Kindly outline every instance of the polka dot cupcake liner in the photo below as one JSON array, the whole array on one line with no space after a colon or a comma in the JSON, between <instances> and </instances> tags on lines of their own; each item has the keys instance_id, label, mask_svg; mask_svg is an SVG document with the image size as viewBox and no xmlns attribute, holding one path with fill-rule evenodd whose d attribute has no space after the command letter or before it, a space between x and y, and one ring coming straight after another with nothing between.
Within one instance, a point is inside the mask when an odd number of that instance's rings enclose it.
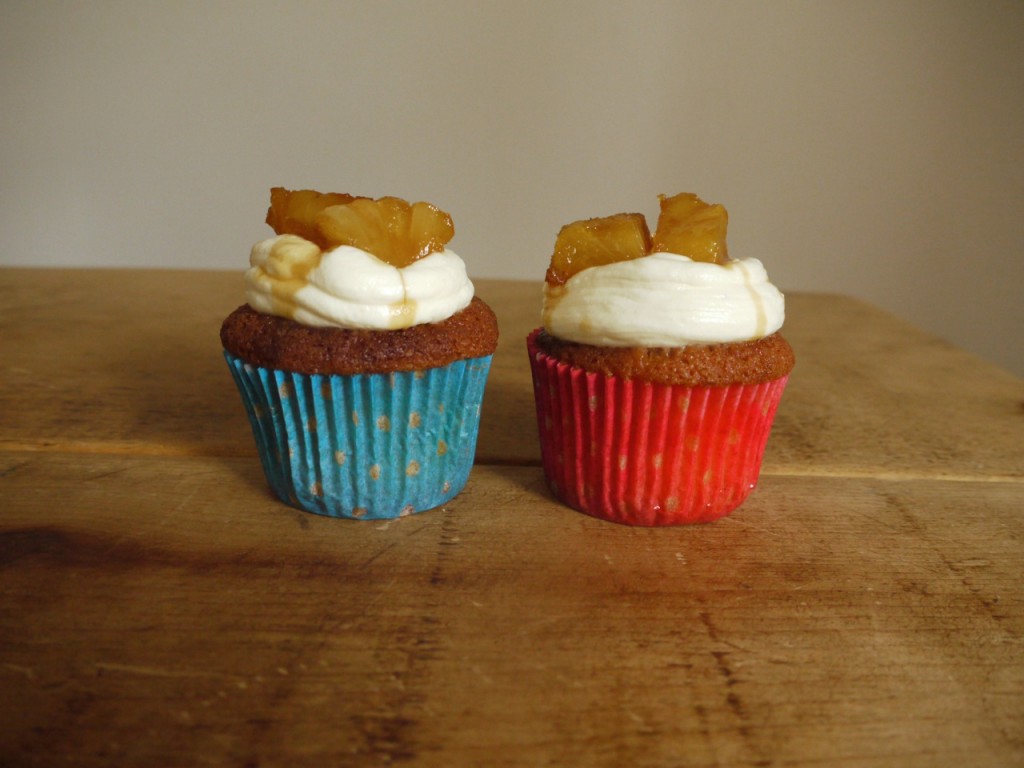
<instances>
[{"instance_id":1,"label":"polka dot cupcake liner","mask_svg":"<svg viewBox=\"0 0 1024 768\"><path fill-rule=\"evenodd\" d=\"M492 356L457 361L447 366L420 371L357 375L307 375L253 366L225 351L226 359L245 406L268 483L277 497L294 507L326 516L357 519L388 519L428 510L443 505L465 488L473 463L484 391Z\"/></svg>"},{"instance_id":2,"label":"polka dot cupcake liner","mask_svg":"<svg viewBox=\"0 0 1024 768\"><path fill-rule=\"evenodd\" d=\"M544 473L551 491L568 506L593 516L623 524L653 526L707 522L723 517L738 507L756 487L768 437L788 376L763 383L717 387L691 387L656 384L587 372L560 362L545 353L536 345L537 329L527 340L534 387Z\"/></svg>"}]
</instances>

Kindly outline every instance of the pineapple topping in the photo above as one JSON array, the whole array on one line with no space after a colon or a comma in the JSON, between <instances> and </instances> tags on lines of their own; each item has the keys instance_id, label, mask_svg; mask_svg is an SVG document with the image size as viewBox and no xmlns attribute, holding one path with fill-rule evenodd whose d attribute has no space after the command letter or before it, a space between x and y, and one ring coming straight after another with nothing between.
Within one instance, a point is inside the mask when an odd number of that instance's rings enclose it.
<instances>
[{"instance_id":1,"label":"pineapple topping","mask_svg":"<svg viewBox=\"0 0 1024 768\"><path fill-rule=\"evenodd\" d=\"M573 274L589 267L603 265L644 256L651 252L651 237L644 217L640 214L622 214L579 221L563 226L557 237L555 249L546 277L547 282L556 285L564 284Z\"/></svg>"},{"instance_id":2,"label":"pineapple topping","mask_svg":"<svg viewBox=\"0 0 1024 768\"><path fill-rule=\"evenodd\" d=\"M293 191L275 187L271 192L271 202L266 221L278 235L294 234L316 243L324 251L343 245L354 246L370 253L394 267L402 268L434 252L443 251L455 232L450 215L427 202L409 203L397 197L384 197L376 200L339 193L321 193L310 190Z\"/></svg>"},{"instance_id":3,"label":"pineapple topping","mask_svg":"<svg viewBox=\"0 0 1024 768\"><path fill-rule=\"evenodd\" d=\"M561 227L545 280L552 285L562 285L575 274L587 268L633 259L657 252L666 252L684 255L696 261L724 264L729 261L726 245L727 213L723 205L706 203L693 193L681 193L671 197L659 194L660 212L655 233L652 238L642 214L618 214L613 216L578 221Z\"/></svg>"}]
</instances>

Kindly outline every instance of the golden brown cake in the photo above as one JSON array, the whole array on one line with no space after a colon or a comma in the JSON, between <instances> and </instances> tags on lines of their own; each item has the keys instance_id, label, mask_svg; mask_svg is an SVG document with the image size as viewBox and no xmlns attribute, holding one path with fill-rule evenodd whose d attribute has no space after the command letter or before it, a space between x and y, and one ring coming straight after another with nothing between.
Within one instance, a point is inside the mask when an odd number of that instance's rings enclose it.
<instances>
[{"instance_id":1,"label":"golden brown cake","mask_svg":"<svg viewBox=\"0 0 1024 768\"><path fill-rule=\"evenodd\" d=\"M443 321L396 330L373 330L306 326L289 319L260 313L246 305L240 306L225 319L221 329L221 339L224 349L251 364L309 374L335 374L386 373L441 367L460 359L492 355L497 345L498 327L494 311L478 297L474 297L469 306Z\"/></svg>"},{"instance_id":2,"label":"golden brown cake","mask_svg":"<svg viewBox=\"0 0 1024 768\"><path fill-rule=\"evenodd\" d=\"M795 364L795 358L789 343L777 332L761 339L742 342L694 345L683 347L603 347L562 340L542 331L535 340L539 348L558 361L587 371L656 383L686 386L723 386L731 384L748 384L777 379L789 373Z\"/></svg>"}]
</instances>

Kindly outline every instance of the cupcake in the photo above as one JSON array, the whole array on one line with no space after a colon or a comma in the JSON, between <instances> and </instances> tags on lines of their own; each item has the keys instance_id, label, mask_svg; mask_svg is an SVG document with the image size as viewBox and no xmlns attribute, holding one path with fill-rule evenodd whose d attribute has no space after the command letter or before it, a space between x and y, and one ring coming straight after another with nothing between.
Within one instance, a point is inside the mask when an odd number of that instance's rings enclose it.
<instances>
[{"instance_id":1,"label":"cupcake","mask_svg":"<svg viewBox=\"0 0 1024 768\"><path fill-rule=\"evenodd\" d=\"M784 297L769 281L760 260L729 258L725 241L727 214L722 205L709 205L691 193L661 198L660 213L653 238L642 214L623 214L574 222L560 229L545 282L541 325L527 339L534 388L544 474L554 495L569 506L596 517L625 524L653 526L713 521L731 512L745 500L756 485L772 421L795 360L791 347L778 332L784 320Z\"/></svg>"},{"instance_id":2,"label":"cupcake","mask_svg":"<svg viewBox=\"0 0 1024 768\"><path fill-rule=\"evenodd\" d=\"M246 281L246 302L224 320L220 333L225 357L247 413L267 481L277 498L299 509L328 516L358 519L388 519L444 505L464 488L473 463L484 389L498 335L495 313L475 295L461 258L446 247L454 232L451 217L431 204L388 197L377 199L274 188L266 221L277 234L253 246Z\"/></svg>"}]
</instances>

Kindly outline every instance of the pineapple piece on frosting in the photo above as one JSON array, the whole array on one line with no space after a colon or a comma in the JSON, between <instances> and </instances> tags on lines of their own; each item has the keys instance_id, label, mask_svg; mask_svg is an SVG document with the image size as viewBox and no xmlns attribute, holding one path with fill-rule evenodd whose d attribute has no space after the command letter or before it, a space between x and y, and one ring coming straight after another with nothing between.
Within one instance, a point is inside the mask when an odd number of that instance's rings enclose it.
<instances>
[{"instance_id":1,"label":"pineapple piece on frosting","mask_svg":"<svg viewBox=\"0 0 1024 768\"><path fill-rule=\"evenodd\" d=\"M291 190L281 187L275 187L270 190L271 201L266 218L266 223L279 235L295 235L315 243L322 248L326 248L327 244L315 226L316 216L327 207L352 202L356 197L343 193L322 193L312 190Z\"/></svg>"},{"instance_id":2,"label":"pineapple piece on frosting","mask_svg":"<svg viewBox=\"0 0 1024 768\"><path fill-rule=\"evenodd\" d=\"M660 213L652 244L654 252L665 252L683 255L697 261L725 264L729 259L726 244L726 235L728 216L726 209L720 204L707 204L693 193L682 193L671 197L659 195Z\"/></svg>"},{"instance_id":3,"label":"pineapple piece on frosting","mask_svg":"<svg viewBox=\"0 0 1024 768\"><path fill-rule=\"evenodd\" d=\"M350 245L361 249L398 268L405 267L432 253L442 251L454 235L454 226L449 214L426 202L409 203L396 197L384 197L376 200L361 198L346 204L326 208L318 214L315 220L316 227L332 248L341 245Z\"/></svg>"},{"instance_id":4,"label":"pineapple piece on frosting","mask_svg":"<svg viewBox=\"0 0 1024 768\"><path fill-rule=\"evenodd\" d=\"M651 237L644 217L640 214L629 214L623 213L607 217L576 221L561 228L557 237L554 251L546 276L546 282L554 286L563 284L572 276L585 269L641 257L650 253Z\"/></svg>"},{"instance_id":5,"label":"pineapple piece on frosting","mask_svg":"<svg viewBox=\"0 0 1024 768\"><path fill-rule=\"evenodd\" d=\"M660 211L656 230L652 238L642 214L618 214L611 216L577 221L564 226L559 232L545 280L551 286L562 285L574 275L586 269L643 257L659 251L685 256L695 261L724 264L729 261L726 245L727 211L721 204L707 204L693 193L683 193L672 196L659 195Z\"/></svg>"},{"instance_id":6,"label":"pineapple piece on frosting","mask_svg":"<svg viewBox=\"0 0 1024 768\"><path fill-rule=\"evenodd\" d=\"M325 251L344 245L357 247L398 268L404 267L434 252L443 251L454 234L454 226L449 214L426 202L409 203L397 197L383 197L377 200L340 193L322 193L311 190L290 190L276 186L271 191L271 202L266 221L278 235L296 235L312 242Z\"/></svg>"}]
</instances>

